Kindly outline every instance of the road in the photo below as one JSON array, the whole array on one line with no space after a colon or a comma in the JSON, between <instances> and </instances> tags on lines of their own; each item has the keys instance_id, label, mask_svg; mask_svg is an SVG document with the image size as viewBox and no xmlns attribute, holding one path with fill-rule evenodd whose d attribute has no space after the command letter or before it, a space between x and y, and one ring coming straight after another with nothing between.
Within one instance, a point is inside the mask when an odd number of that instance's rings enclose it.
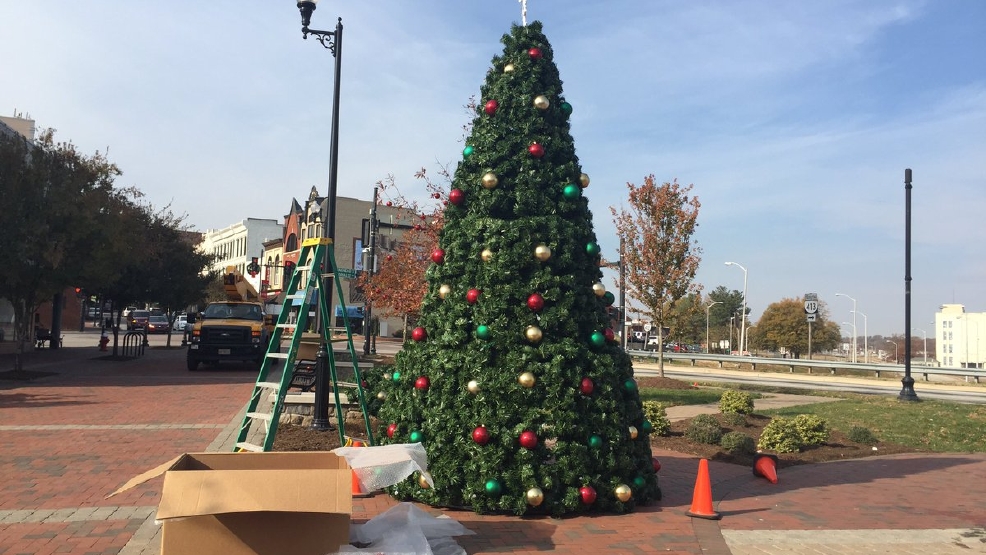
<instances>
[{"instance_id":1,"label":"road","mask_svg":"<svg viewBox=\"0 0 986 555\"><path fill-rule=\"evenodd\" d=\"M763 385L796 389L838 391L875 395L896 396L900 393L902 386L899 380L884 379L851 378L817 374L813 375L773 373L730 370L700 367L682 367L665 364L665 376L688 381L723 382ZM986 404L986 385L957 382L948 383L934 382L916 382L914 387L919 399L931 399L965 403ZM656 364L635 362L634 371L637 376L659 376Z\"/></svg>"}]
</instances>

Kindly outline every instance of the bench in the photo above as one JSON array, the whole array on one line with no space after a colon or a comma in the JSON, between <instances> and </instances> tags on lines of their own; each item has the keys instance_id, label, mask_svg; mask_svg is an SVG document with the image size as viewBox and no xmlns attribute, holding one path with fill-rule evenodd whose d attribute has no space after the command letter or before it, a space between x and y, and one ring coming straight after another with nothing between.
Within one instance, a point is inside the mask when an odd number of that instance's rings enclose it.
<instances>
[{"instance_id":1,"label":"bench","mask_svg":"<svg viewBox=\"0 0 986 555\"><path fill-rule=\"evenodd\" d=\"M53 338L50 330L45 328L36 328L36 332L35 337L36 348L40 349L45 347L47 343L51 342ZM59 347L62 346L64 337L63 336L59 338Z\"/></svg>"}]
</instances>

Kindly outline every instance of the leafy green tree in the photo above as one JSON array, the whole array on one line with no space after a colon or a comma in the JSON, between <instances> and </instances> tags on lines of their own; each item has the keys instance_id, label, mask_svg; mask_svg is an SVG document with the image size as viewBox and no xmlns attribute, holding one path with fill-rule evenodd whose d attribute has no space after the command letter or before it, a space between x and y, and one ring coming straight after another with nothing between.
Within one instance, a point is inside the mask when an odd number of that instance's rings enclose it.
<instances>
[{"instance_id":1,"label":"leafy green tree","mask_svg":"<svg viewBox=\"0 0 986 555\"><path fill-rule=\"evenodd\" d=\"M674 319L676 303L687 295L700 293L701 287L693 281L701 259L701 249L691 239L696 229L700 203L697 197L690 196L692 185L681 187L676 181L658 185L653 175L648 175L640 186L628 182L630 210L611 210L619 237L624 245L622 260L626 267L626 280L630 296L643 305L657 330L659 343L658 352L659 374L664 377L664 343L663 330Z\"/></svg>"},{"instance_id":2,"label":"leafy green tree","mask_svg":"<svg viewBox=\"0 0 986 555\"><path fill-rule=\"evenodd\" d=\"M439 506L466 506L477 512L550 513L556 515L594 510L624 511L660 497L648 439L650 425L645 419L628 355L619 347L605 311L615 298L603 288L600 256L583 187L590 183L581 169L569 129L570 105L565 101L552 50L538 21L505 34L503 55L495 56L481 91L482 101L454 176L437 248L430 253L432 263L425 273L427 288L412 338L398 354L379 414L386 431L384 442L421 442L428 454L430 476L414 476L390 489L395 496Z\"/></svg>"},{"instance_id":3,"label":"leafy green tree","mask_svg":"<svg viewBox=\"0 0 986 555\"><path fill-rule=\"evenodd\" d=\"M742 320L740 316L743 312L743 293L738 290L730 290L720 284L708 296L709 302L718 302L709 309L710 336L723 340L735 336L734 346L738 340L739 326ZM751 310L747 306L747 316ZM734 328L730 334L730 327ZM731 350L734 345L729 345ZM714 352L715 348L709 350Z\"/></svg>"},{"instance_id":4,"label":"leafy green tree","mask_svg":"<svg viewBox=\"0 0 986 555\"><path fill-rule=\"evenodd\" d=\"M785 298L768 306L757 323L748 329L753 344L760 348L773 351L784 348L791 352L793 356L799 358L803 354L808 352L809 326L804 310L804 298ZM811 331L812 352L831 349L838 345L840 338L838 324L828 321L828 309L821 303Z\"/></svg>"},{"instance_id":5,"label":"leafy green tree","mask_svg":"<svg viewBox=\"0 0 986 555\"><path fill-rule=\"evenodd\" d=\"M52 299L67 287L78 286L88 264L88 256L99 246L108 217L104 210L119 195L113 188L113 181L120 171L98 152L90 156L79 153L71 143L55 143L53 130L44 130L33 144L18 136L0 136L0 252L4 253L4 263L0 265L1 292L13 305L17 324L14 335L20 342L14 368L21 369L21 354L32 339L33 315L44 301Z\"/></svg>"}]
</instances>

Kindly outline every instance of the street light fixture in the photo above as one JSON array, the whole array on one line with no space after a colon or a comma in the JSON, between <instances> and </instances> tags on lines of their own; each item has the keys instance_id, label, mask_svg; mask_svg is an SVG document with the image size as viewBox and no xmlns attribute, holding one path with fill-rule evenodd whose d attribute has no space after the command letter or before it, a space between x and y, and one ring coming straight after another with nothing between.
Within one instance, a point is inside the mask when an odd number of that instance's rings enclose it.
<instances>
[{"instance_id":1,"label":"street light fixture","mask_svg":"<svg viewBox=\"0 0 986 555\"><path fill-rule=\"evenodd\" d=\"M717 304L724 304L720 301L713 301L706 306L707 317L707 332L706 351L707 355L710 351L710 346L709 325L709 321L710 311L711 307Z\"/></svg>"},{"instance_id":2,"label":"street light fixture","mask_svg":"<svg viewBox=\"0 0 986 555\"><path fill-rule=\"evenodd\" d=\"M895 354L894 361L895 363L899 363L898 358L898 346L897 342L889 339L885 341L892 343L895 347Z\"/></svg>"},{"instance_id":3,"label":"street light fixture","mask_svg":"<svg viewBox=\"0 0 986 555\"><path fill-rule=\"evenodd\" d=\"M920 328L914 327L914 330L922 332L924 344L923 349L924 355L923 360L923 364L927 367L927 334L926 330Z\"/></svg>"},{"instance_id":4,"label":"street light fixture","mask_svg":"<svg viewBox=\"0 0 986 555\"><path fill-rule=\"evenodd\" d=\"M852 356L852 363L857 363L857 343L856 312L856 299L848 295L841 293L835 293L835 296L842 296L849 299L853 302L852 315L853 313L852 331L853 329L852 348L853 351Z\"/></svg>"},{"instance_id":5,"label":"street light fixture","mask_svg":"<svg viewBox=\"0 0 986 555\"><path fill-rule=\"evenodd\" d=\"M737 263L727 261L724 265L731 266L737 266L743 271L744 275L743 300L743 305L741 325L740 348L739 354L742 356L746 350L745 343L745 326L747 306L747 281L748 273L745 267Z\"/></svg>"},{"instance_id":6,"label":"street light fixture","mask_svg":"<svg viewBox=\"0 0 986 555\"><path fill-rule=\"evenodd\" d=\"M298 0L297 6L301 14L303 39L307 39L308 35L314 36L324 48L329 49L334 58L334 79L331 121L330 148L329 189L327 198L321 209L321 219L323 224L322 237L334 241L338 165L339 107L343 26L339 17L334 31L322 31L309 28L312 13L316 8L316 0ZM329 370L329 346L326 342L326 333L320 333L321 341L316 357L316 371L314 413L312 428L318 430L331 430L328 414ZM323 275L320 293L326 305L325 313L332 314L332 273L326 265ZM320 327L328 328L332 322L320 322Z\"/></svg>"},{"instance_id":7,"label":"street light fixture","mask_svg":"<svg viewBox=\"0 0 986 555\"><path fill-rule=\"evenodd\" d=\"M864 363L868 364L868 338L867 321L867 315L861 312L857 313L864 318Z\"/></svg>"}]
</instances>

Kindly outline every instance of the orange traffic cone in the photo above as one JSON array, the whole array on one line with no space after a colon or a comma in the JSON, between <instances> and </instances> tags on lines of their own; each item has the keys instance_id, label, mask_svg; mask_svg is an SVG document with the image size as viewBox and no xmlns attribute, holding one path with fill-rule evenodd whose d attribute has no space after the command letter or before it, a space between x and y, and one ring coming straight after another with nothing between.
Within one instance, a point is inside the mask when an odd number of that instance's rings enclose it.
<instances>
[{"instance_id":1,"label":"orange traffic cone","mask_svg":"<svg viewBox=\"0 0 986 555\"><path fill-rule=\"evenodd\" d=\"M352 470L352 486L351 484L352 497L362 497L368 495L362 490L362 485L355 471L356 470Z\"/></svg>"},{"instance_id":2,"label":"orange traffic cone","mask_svg":"<svg viewBox=\"0 0 986 555\"><path fill-rule=\"evenodd\" d=\"M690 510L685 513L689 516L713 520L721 519L721 515L713 509L712 493L708 467L708 460L703 458L699 462L698 473L695 485L692 504Z\"/></svg>"},{"instance_id":3,"label":"orange traffic cone","mask_svg":"<svg viewBox=\"0 0 986 555\"><path fill-rule=\"evenodd\" d=\"M776 455L762 454L757 454L754 459L753 466L753 474L758 477L762 477L774 484L778 483L777 475L776 471L777 459Z\"/></svg>"}]
</instances>

